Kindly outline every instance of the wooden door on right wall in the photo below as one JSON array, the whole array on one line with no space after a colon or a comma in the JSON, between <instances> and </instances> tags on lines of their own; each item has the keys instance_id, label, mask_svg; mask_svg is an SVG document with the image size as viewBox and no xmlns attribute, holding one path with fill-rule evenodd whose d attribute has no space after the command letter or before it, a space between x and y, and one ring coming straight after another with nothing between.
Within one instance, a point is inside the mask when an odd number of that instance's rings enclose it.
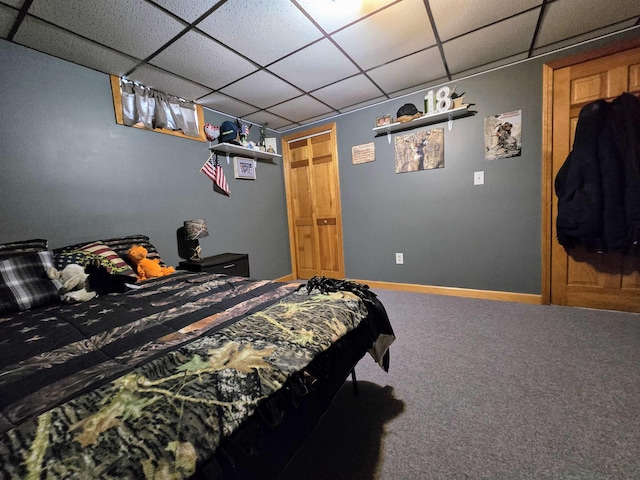
<instances>
[{"instance_id":1,"label":"wooden door on right wall","mask_svg":"<svg viewBox=\"0 0 640 480\"><path fill-rule=\"evenodd\" d=\"M581 248L566 249L558 243L556 233L557 197L554 190L552 197L551 224L551 275L551 304L640 312L640 257L611 252L598 253ZM553 70L552 105L552 164L551 168L552 182L571 150L580 110L587 104L599 99L612 100L624 92L640 92L640 47Z\"/></svg>"}]
</instances>

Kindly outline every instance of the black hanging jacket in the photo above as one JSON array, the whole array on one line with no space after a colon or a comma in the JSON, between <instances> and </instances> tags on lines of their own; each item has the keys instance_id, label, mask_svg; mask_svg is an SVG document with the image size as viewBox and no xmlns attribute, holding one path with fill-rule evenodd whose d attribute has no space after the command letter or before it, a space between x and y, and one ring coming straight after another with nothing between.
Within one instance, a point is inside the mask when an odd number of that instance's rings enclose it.
<instances>
[{"instance_id":1,"label":"black hanging jacket","mask_svg":"<svg viewBox=\"0 0 640 480\"><path fill-rule=\"evenodd\" d=\"M623 178L624 190L623 197L625 224L620 234L626 236L624 244L632 240L640 240L640 109L640 99L628 93L624 93L612 102L610 115L607 123L609 127L615 148L615 152L619 157L621 173Z\"/></svg>"},{"instance_id":2,"label":"black hanging jacket","mask_svg":"<svg viewBox=\"0 0 640 480\"><path fill-rule=\"evenodd\" d=\"M573 148L556 177L555 186L558 198L557 233L559 243L566 247L581 245L599 250L627 250L634 240L640 240L640 100L631 94L624 93L610 103L600 100L587 105L580 111Z\"/></svg>"},{"instance_id":3,"label":"black hanging jacket","mask_svg":"<svg viewBox=\"0 0 640 480\"><path fill-rule=\"evenodd\" d=\"M602 184L599 157L599 140L610 106L605 100L599 100L584 106L580 112L575 134L573 148L557 175L555 181L555 188L558 199L558 212L556 221L558 242L567 248L582 245L590 248L603 249L602 228L603 224L602 209L603 202L602 193Z\"/></svg>"}]
</instances>

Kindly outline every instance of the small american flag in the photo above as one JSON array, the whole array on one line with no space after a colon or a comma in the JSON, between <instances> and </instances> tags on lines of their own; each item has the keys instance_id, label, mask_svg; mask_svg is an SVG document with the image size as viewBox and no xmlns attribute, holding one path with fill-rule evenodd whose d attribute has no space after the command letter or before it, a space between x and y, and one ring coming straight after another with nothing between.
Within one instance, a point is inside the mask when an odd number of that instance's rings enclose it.
<instances>
[{"instance_id":1,"label":"small american flag","mask_svg":"<svg viewBox=\"0 0 640 480\"><path fill-rule=\"evenodd\" d=\"M213 181L214 185L218 187L222 192L228 196L230 195L230 189L227 181L221 166L218 161L217 154L215 157L215 162L213 159L212 161L213 153L207 160L200 170L203 173Z\"/></svg>"}]
</instances>

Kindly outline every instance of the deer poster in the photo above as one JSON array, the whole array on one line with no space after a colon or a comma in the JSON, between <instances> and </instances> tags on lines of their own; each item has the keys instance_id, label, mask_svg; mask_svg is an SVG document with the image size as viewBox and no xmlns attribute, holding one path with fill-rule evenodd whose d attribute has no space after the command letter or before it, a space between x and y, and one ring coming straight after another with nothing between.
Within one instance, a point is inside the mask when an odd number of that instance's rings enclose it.
<instances>
[{"instance_id":1,"label":"deer poster","mask_svg":"<svg viewBox=\"0 0 640 480\"><path fill-rule=\"evenodd\" d=\"M420 130L408 135L399 135L395 137L395 173L401 173L440 168L444 168L444 128L437 128L430 130Z\"/></svg>"}]
</instances>

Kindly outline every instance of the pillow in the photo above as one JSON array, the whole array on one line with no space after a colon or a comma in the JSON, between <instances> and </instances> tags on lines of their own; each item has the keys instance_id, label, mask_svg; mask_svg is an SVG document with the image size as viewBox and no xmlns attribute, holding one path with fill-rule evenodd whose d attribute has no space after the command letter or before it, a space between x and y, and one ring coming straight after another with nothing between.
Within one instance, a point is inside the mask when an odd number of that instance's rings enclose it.
<instances>
[{"instance_id":1,"label":"pillow","mask_svg":"<svg viewBox=\"0 0 640 480\"><path fill-rule=\"evenodd\" d=\"M35 252L0 260L0 314L6 314L61 302L57 285L47 277L46 270L54 266L52 252L46 251Z\"/></svg>"},{"instance_id":2,"label":"pillow","mask_svg":"<svg viewBox=\"0 0 640 480\"><path fill-rule=\"evenodd\" d=\"M44 251L48 249L47 240L43 239L33 239L31 240L19 241L15 242L0 244L0 259L8 258L34 252Z\"/></svg>"},{"instance_id":3,"label":"pillow","mask_svg":"<svg viewBox=\"0 0 640 480\"><path fill-rule=\"evenodd\" d=\"M132 268L119 256L112 250L104 244L100 242L93 242L80 247L71 251L63 251L55 255L55 265L58 270L63 269L67 264L76 263L84 267L95 260L105 267L110 274L120 274L135 277L136 275Z\"/></svg>"},{"instance_id":4,"label":"pillow","mask_svg":"<svg viewBox=\"0 0 640 480\"><path fill-rule=\"evenodd\" d=\"M147 249L148 253L147 258L153 259L157 258L162 266L166 266L166 264L159 255L155 246L151 244L148 237L144 235L130 235L132 236L116 237L97 241L102 243L111 249L126 262L133 267L133 264L128 257L127 253L131 246L135 244L141 245ZM59 255L65 253L69 253L78 250L87 244L85 243L72 245L53 249L54 255Z\"/></svg>"},{"instance_id":5,"label":"pillow","mask_svg":"<svg viewBox=\"0 0 640 480\"><path fill-rule=\"evenodd\" d=\"M148 251L147 258L152 259L157 258L162 266L166 266L166 263L163 261L154 245L150 243L149 237L142 235L133 235L131 236L110 238L112 239L101 240L103 243L112 249L126 261L131 264L130 260L127 253L131 246L135 244L143 246Z\"/></svg>"}]
</instances>

